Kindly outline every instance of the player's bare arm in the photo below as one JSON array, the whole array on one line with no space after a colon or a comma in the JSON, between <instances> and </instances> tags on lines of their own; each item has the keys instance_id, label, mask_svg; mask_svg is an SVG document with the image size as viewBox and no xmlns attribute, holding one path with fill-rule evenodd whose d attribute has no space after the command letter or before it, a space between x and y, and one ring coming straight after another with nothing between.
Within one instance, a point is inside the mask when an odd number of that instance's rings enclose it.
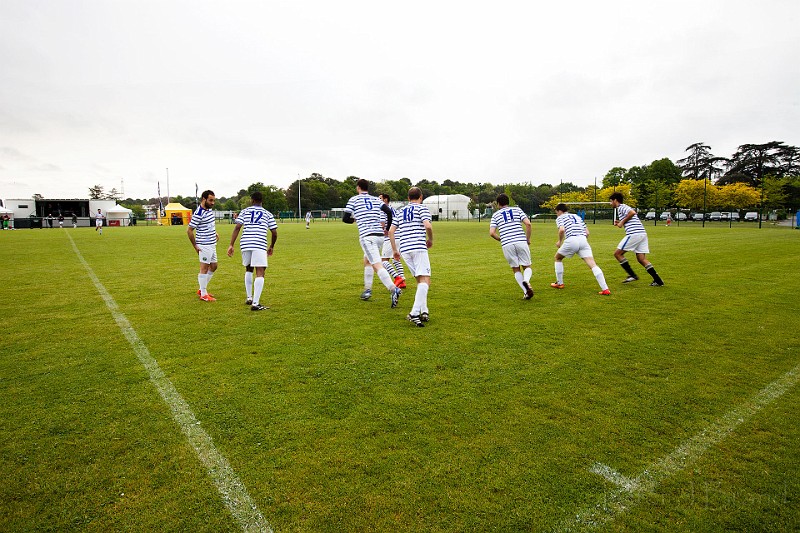
<instances>
[{"instance_id":1,"label":"player's bare arm","mask_svg":"<svg viewBox=\"0 0 800 533\"><path fill-rule=\"evenodd\" d=\"M236 224L231 237L230 244L227 250L227 255L232 258L234 251L234 246L237 238L242 226L241 224Z\"/></svg>"},{"instance_id":2,"label":"player's bare arm","mask_svg":"<svg viewBox=\"0 0 800 533\"><path fill-rule=\"evenodd\" d=\"M271 232L271 240L270 245L267 251L268 256L272 256L274 252L274 247L276 242L278 238L278 234L277 230L270 230Z\"/></svg>"},{"instance_id":3,"label":"player's bare arm","mask_svg":"<svg viewBox=\"0 0 800 533\"><path fill-rule=\"evenodd\" d=\"M501 240L497 232L497 228L491 227L489 233L490 237L497 241L501 241Z\"/></svg>"},{"instance_id":4,"label":"player's bare arm","mask_svg":"<svg viewBox=\"0 0 800 533\"><path fill-rule=\"evenodd\" d=\"M196 252L197 252L201 251L196 243L194 229L195 228L189 227L187 229L187 234L190 241L192 245Z\"/></svg>"},{"instance_id":5,"label":"player's bare arm","mask_svg":"<svg viewBox=\"0 0 800 533\"><path fill-rule=\"evenodd\" d=\"M433 231L431 222L426 219L423 223L425 228L427 236L426 245L427 248L431 248L433 245Z\"/></svg>"}]
</instances>

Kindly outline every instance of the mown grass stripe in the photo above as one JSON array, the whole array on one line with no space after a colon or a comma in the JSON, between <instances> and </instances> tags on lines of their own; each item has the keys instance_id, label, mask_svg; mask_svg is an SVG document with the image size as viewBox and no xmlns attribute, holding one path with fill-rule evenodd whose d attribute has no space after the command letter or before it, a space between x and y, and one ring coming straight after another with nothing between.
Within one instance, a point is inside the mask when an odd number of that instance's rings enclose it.
<instances>
[{"instance_id":1,"label":"mown grass stripe","mask_svg":"<svg viewBox=\"0 0 800 533\"><path fill-rule=\"evenodd\" d=\"M272 529L250 496L246 488L234 471L227 460L216 448L211 437L205 431L187 403L165 375L115 301L100 281L87 261L83 257L71 236L67 233L75 253L110 311L115 321L148 373L149 378L170 409L176 421L216 486L230 512L245 532L272 532Z\"/></svg>"},{"instance_id":2,"label":"mown grass stripe","mask_svg":"<svg viewBox=\"0 0 800 533\"><path fill-rule=\"evenodd\" d=\"M616 489L604 493L601 502L581 510L558 530L563 531L583 530L600 527L622 514L640 498L655 491L661 482L685 468L699 458L707 449L723 440L744 422L775 401L800 382L800 364L799 364L762 389L747 401L727 413L715 422L682 444L672 452L653 463L639 475L632 479L624 477L609 467L597 463L589 470L604 477L617 485Z\"/></svg>"}]
</instances>

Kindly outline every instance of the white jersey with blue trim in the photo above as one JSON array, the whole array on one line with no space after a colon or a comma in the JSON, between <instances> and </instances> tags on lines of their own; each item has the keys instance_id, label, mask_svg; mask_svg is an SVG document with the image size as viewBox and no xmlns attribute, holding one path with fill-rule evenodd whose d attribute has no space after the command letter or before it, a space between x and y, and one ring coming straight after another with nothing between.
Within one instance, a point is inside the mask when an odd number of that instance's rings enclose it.
<instances>
[{"instance_id":1,"label":"white jersey with blue trim","mask_svg":"<svg viewBox=\"0 0 800 533\"><path fill-rule=\"evenodd\" d=\"M522 221L529 219L523 210L515 206L514 207L506 206L495 212L492 216L490 222L490 228L496 228L499 230L502 246L520 242L527 244L527 238L522 226Z\"/></svg>"},{"instance_id":2,"label":"white jersey with blue trim","mask_svg":"<svg viewBox=\"0 0 800 533\"><path fill-rule=\"evenodd\" d=\"M587 228L583 220L577 215L570 213L565 213L557 217L556 222L557 227L563 227L565 231L565 238L580 236L585 236Z\"/></svg>"},{"instance_id":3,"label":"white jersey with blue trim","mask_svg":"<svg viewBox=\"0 0 800 533\"><path fill-rule=\"evenodd\" d=\"M213 210L203 208L202 206L198 206L192 216L188 225L196 230L195 241L197 245L211 245L216 244L217 240L215 225L215 218Z\"/></svg>"},{"instance_id":4,"label":"white jersey with blue trim","mask_svg":"<svg viewBox=\"0 0 800 533\"><path fill-rule=\"evenodd\" d=\"M384 236L384 231L381 224L383 212L381 208L383 201L376 197L372 196L367 193L361 193L350 198L347 203L344 212L349 213L355 218L359 233L359 238L371 235L380 236Z\"/></svg>"},{"instance_id":5,"label":"white jersey with blue trim","mask_svg":"<svg viewBox=\"0 0 800 533\"><path fill-rule=\"evenodd\" d=\"M635 210L626 204L620 204L617 208L617 215L619 221L623 219L631 212L635 213L624 225L626 235L630 235L642 233L647 233Z\"/></svg>"},{"instance_id":6,"label":"white jersey with blue trim","mask_svg":"<svg viewBox=\"0 0 800 533\"><path fill-rule=\"evenodd\" d=\"M409 203L398 212L396 217L392 220L392 226L396 227L395 234L395 238L400 252L405 253L417 250L427 250L427 233L425 228L424 221L430 222L432 218L428 207L418 203Z\"/></svg>"},{"instance_id":7,"label":"white jersey with blue trim","mask_svg":"<svg viewBox=\"0 0 800 533\"><path fill-rule=\"evenodd\" d=\"M261 206L251 206L242 210L235 220L235 223L242 226L243 231L240 240L240 247L241 251L262 250L267 249L267 231L277 229L277 224L272 214L267 210Z\"/></svg>"}]
</instances>

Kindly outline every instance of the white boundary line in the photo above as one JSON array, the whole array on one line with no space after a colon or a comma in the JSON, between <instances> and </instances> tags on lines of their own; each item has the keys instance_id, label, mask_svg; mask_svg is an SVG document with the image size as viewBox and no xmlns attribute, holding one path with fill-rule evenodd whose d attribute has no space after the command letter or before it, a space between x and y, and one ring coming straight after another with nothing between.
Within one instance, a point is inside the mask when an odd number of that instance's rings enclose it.
<instances>
[{"instance_id":1,"label":"white boundary line","mask_svg":"<svg viewBox=\"0 0 800 533\"><path fill-rule=\"evenodd\" d=\"M91 280L109 309L114 319L148 373L150 380L172 412L173 417L185 435L216 486L230 512L245 532L259 532L272 533L272 529L265 519L225 457L216 449L210 436L201 426L191 409L168 378L164 374L157 362L152 356L110 294L102 284L80 252L68 231L66 232L78 258L85 268Z\"/></svg>"},{"instance_id":2,"label":"white boundary line","mask_svg":"<svg viewBox=\"0 0 800 533\"><path fill-rule=\"evenodd\" d=\"M582 530L598 528L606 524L635 504L640 498L653 493L664 480L682 470L695 461L710 447L723 440L745 421L776 400L800 382L800 363L758 392L747 401L727 413L715 422L679 446L668 455L657 460L636 477L631 479L621 475L606 465L597 463L590 468L591 472L598 474L617 485L616 489L605 492L601 502L583 508L557 530L564 531Z\"/></svg>"}]
</instances>

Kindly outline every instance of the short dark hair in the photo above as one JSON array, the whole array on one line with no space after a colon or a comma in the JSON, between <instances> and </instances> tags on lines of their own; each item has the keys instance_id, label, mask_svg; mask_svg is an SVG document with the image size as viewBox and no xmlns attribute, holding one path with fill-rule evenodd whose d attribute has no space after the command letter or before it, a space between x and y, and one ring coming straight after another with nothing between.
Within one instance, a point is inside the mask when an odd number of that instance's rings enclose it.
<instances>
[{"instance_id":1,"label":"short dark hair","mask_svg":"<svg viewBox=\"0 0 800 533\"><path fill-rule=\"evenodd\" d=\"M363 178L358 180L356 184L358 188L359 188L363 191L368 191L369 189L369 181Z\"/></svg>"},{"instance_id":2,"label":"short dark hair","mask_svg":"<svg viewBox=\"0 0 800 533\"><path fill-rule=\"evenodd\" d=\"M568 212L569 210L568 206L564 203L560 203L556 205L555 210L558 211L564 212Z\"/></svg>"},{"instance_id":3,"label":"short dark hair","mask_svg":"<svg viewBox=\"0 0 800 533\"><path fill-rule=\"evenodd\" d=\"M505 193L501 193L501 194L497 196L497 201L498 205L502 206L506 206L509 205L509 197Z\"/></svg>"},{"instance_id":4,"label":"short dark hair","mask_svg":"<svg viewBox=\"0 0 800 533\"><path fill-rule=\"evenodd\" d=\"M618 192L615 192L610 195L609 200L615 200L621 203L623 202L624 198L622 193Z\"/></svg>"},{"instance_id":5,"label":"short dark hair","mask_svg":"<svg viewBox=\"0 0 800 533\"><path fill-rule=\"evenodd\" d=\"M258 191L253 191L255 192L251 193L250 197L253 202L258 203L260 204L263 200L263 196L262 192Z\"/></svg>"},{"instance_id":6,"label":"short dark hair","mask_svg":"<svg viewBox=\"0 0 800 533\"><path fill-rule=\"evenodd\" d=\"M201 197L202 199L206 199L210 196L215 196L214 192L210 190L206 190L202 192Z\"/></svg>"},{"instance_id":7,"label":"short dark hair","mask_svg":"<svg viewBox=\"0 0 800 533\"><path fill-rule=\"evenodd\" d=\"M420 188L418 187L411 187L408 192L408 199L411 200L416 200L422 197L422 192Z\"/></svg>"},{"instance_id":8,"label":"short dark hair","mask_svg":"<svg viewBox=\"0 0 800 533\"><path fill-rule=\"evenodd\" d=\"M381 193L380 196L381 198L387 200L385 201L390 201L390 197L389 195L385 193Z\"/></svg>"}]
</instances>

